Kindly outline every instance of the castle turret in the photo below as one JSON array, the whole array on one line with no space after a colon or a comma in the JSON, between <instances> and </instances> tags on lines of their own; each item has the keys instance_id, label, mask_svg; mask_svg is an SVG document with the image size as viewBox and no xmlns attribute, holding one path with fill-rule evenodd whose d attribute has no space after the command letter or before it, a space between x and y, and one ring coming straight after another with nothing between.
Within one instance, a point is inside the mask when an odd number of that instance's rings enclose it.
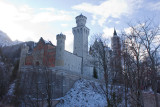
<instances>
[{"instance_id":1,"label":"castle turret","mask_svg":"<svg viewBox=\"0 0 160 107\"><path fill-rule=\"evenodd\" d=\"M114 73L114 75L116 75L114 79L113 78L114 82L118 82L121 83L123 79L122 78L122 73L121 58L121 45L119 36L117 34L116 30L114 29L113 37L111 39L112 55L112 59L111 60L112 66L112 70Z\"/></svg>"},{"instance_id":2,"label":"castle turret","mask_svg":"<svg viewBox=\"0 0 160 107\"><path fill-rule=\"evenodd\" d=\"M78 56L83 57L84 60L87 56L88 54L88 40L89 32L90 30L85 26L87 18L81 14L82 15L80 15L75 18L76 20L77 27L72 28L73 36L74 34L74 46L73 53Z\"/></svg>"},{"instance_id":3,"label":"castle turret","mask_svg":"<svg viewBox=\"0 0 160 107\"><path fill-rule=\"evenodd\" d=\"M113 56L120 56L121 48L120 39L118 35L117 37L117 33L115 29L114 30L113 37L111 39L111 45L113 52Z\"/></svg>"},{"instance_id":4,"label":"castle turret","mask_svg":"<svg viewBox=\"0 0 160 107\"><path fill-rule=\"evenodd\" d=\"M63 66L64 64L64 56L65 46L65 42L66 36L61 33L62 34L58 34L56 37L57 41L56 54L56 66Z\"/></svg>"},{"instance_id":5,"label":"castle turret","mask_svg":"<svg viewBox=\"0 0 160 107\"><path fill-rule=\"evenodd\" d=\"M19 65L19 71L21 67L25 65L25 61L27 53L28 53L29 48L25 43L21 48L20 60Z\"/></svg>"}]
</instances>

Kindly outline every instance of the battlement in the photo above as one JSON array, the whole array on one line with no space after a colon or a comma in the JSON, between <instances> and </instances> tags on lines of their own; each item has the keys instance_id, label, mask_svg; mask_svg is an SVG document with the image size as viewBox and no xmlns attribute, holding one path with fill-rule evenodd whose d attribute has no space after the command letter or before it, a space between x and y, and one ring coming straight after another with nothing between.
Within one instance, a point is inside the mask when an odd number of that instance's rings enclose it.
<instances>
[{"instance_id":1,"label":"battlement","mask_svg":"<svg viewBox=\"0 0 160 107\"><path fill-rule=\"evenodd\" d=\"M65 41L66 37L64 34L61 33L57 35L56 38L57 39L64 39Z\"/></svg>"},{"instance_id":2,"label":"battlement","mask_svg":"<svg viewBox=\"0 0 160 107\"><path fill-rule=\"evenodd\" d=\"M77 27L78 26L85 26L87 18L87 17L81 14L75 18L76 20Z\"/></svg>"}]
</instances>

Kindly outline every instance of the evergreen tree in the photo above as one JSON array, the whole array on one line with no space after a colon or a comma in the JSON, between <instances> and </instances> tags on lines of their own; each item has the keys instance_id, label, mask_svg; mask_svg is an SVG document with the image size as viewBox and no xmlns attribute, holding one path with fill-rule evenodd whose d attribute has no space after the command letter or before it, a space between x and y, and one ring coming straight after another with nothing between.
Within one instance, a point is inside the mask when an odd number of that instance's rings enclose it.
<instances>
[{"instance_id":1,"label":"evergreen tree","mask_svg":"<svg viewBox=\"0 0 160 107\"><path fill-rule=\"evenodd\" d=\"M93 77L97 79L98 77L97 72L95 67L94 66L93 73Z\"/></svg>"},{"instance_id":2,"label":"evergreen tree","mask_svg":"<svg viewBox=\"0 0 160 107\"><path fill-rule=\"evenodd\" d=\"M15 69L13 69L10 81L12 81L16 79L17 77L18 70L19 66L19 60L15 63L14 68Z\"/></svg>"}]
</instances>

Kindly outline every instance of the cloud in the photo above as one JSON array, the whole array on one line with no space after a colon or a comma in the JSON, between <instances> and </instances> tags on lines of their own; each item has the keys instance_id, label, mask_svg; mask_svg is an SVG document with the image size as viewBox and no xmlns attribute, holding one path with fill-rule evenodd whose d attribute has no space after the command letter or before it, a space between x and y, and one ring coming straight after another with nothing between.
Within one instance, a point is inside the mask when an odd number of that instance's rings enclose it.
<instances>
[{"instance_id":1,"label":"cloud","mask_svg":"<svg viewBox=\"0 0 160 107\"><path fill-rule=\"evenodd\" d=\"M69 12L55 9L53 8L41 8L39 9L44 11L45 12L40 12L37 14L33 15L33 20L32 18L31 22L36 23L45 22L60 21L69 21L73 19Z\"/></svg>"},{"instance_id":2,"label":"cloud","mask_svg":"<svg viewBox=\"0 0 160 107\"><path fill-rule=\"evenodd\" d=\"M114 22L117 24L118 24L121 22L119 21Z\"/></svg>"},{"instance_id":3,"label":"cloud","mask_svg":"<svg viewBox=\"0 0 160 107\"><path fill-rule=\"evenodd\" d=\"M67 27L69 25L67 24L61 24L62 27Z\"/></svg>"},{"instance_id":4,"label":"cloud","mask_svg":"<svg viewBox=\"0 0 160 107\"><path fill-rule=\"evenodd\" d=\"M32 20L30 21L34 23L46 22L59 21L68 21L72 19L71 16L59 14L55 14L50 12L43 12L39 13L35 15L34 16Z\"/></svg>"},{"instance_id":5,"label":"cloud","mask_svg":"<svg viewBox=\"0 0 160 107\"><path fill-rule=\"evenodd\" d=\"M124 32L127 34L132 34L130 33L134 30L130 27L126 28L124 28Z\"/></svg>"},{"instance_id":6,"label":"cloud","mask_svg":"<svg viewBox=\"0 0 160 107\"><path fill-rule=\"evenodd\" d=\"M142 31L140 30L144 25L145 27L145 23L137 23L136 25L132 25L126 28L124 28L124 32L127 34L130 34L134 33L135 29L136 30ZM133 30L133 28L134 28L134 29ZM144 34L144 33L143 32L143 34Z\"/></svg>"},{"instance_id":7,"label":"cloud","mask_svg":"<svg viewBox=\"0 0 160 107\"><path fill-rule=\"evenodd\" d=\"M45 36L47 40L48 39L53 39L57 32L59 32L59 31L56 26L50 24L50 22L55 22L60 21L60 25L65 26L63 23L63 21L67 21L66 24L72 20L74 20L73 16L75 16L75 13L69 12L64 10L60 10L53 8L33 8L28 5L15 5L8 2L6 2L2 0L0 0L0 30L1 30L7 33L9 37L13 40L15 40L17 39L21 41L32 40L37 41L40 37L41 36ZM53 30L54 29L56 30ZM48 33L49 32L51 33Z\"/></svg>"},{"instance_id":8,"label":"cloud","mask_svg":"<svg viewBox=\"0 0 160 107\"><path fill-rule=\"evenodd\" d=\"M148 8L152 10L160 10L160 2L157 2L155 3L152 2L148 4Z\"/></svg>"},{"instance_id":9,"label":"cloud","mask_svg":"<svg viewBox=\"0 0 160 107\"><path fill-rule=\"evenodd\" d=\"M66 48L65 49L70 52L73 52L73 43L74 37L72 31L65 31L64 33L66 36L66 40L65 44Z\"/></svg>"},{"instance_id":10,"label":"cloud","mask_svg":"<svg viewBox=\"0 0 160 107\"><path fill-rule=\"evenodd\" d=\"M107 38L111 38L113 36L114 28L110 28L106 27L103 29L103 34L104 32L103 37Z\"/></svg>"},{"instance_id":11,"label":"cloud","mask_svg":"<svg viewBox=\"0 0 160 107\"><path fill-rule=\"evenodd\" d=\"M114 31L114 28L105 27L103 30L103 37L110 39L113 35ZM116 30L117 33L121 31L117 30Z\"/></svg>"},{"instance_id":12,"label":"cloud","mask_svg":"<svg viewBox=\"0 0 160 107\"><path fill-rule=\"evenodd\" d=\"M102 26L106 20L106 19L110 17L115 18L119 18L123 15L128 15L132 14L135 10L140 8L143 1L144 0L135 0L137 1L133 0L107 0L98 5L94 5L89 3L84 3L77 5L76 5L71 8L78 10L87 12L93 14L93 16L97 16L100 18L97 20L99 24L100 25ZM94 22L93 20L92 22Z\"/></svg>"},{"instance_id":13,"label":"cloud","mask_svg":"<svg viewBox=\"0 0 160 107\"><path fill-rule=\"evenodd\" d=\"M97 19L96 15L91 16L93 17L93 21L92 19L91 23L93 25L97 22L94 20L98 20Z\"/></svg>"}]
</instances>

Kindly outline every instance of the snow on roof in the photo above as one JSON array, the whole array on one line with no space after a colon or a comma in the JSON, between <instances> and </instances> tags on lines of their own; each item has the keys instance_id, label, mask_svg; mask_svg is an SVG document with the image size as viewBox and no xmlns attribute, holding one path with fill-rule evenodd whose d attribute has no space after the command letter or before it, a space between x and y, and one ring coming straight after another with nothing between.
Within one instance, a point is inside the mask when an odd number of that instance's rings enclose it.
<instances>
[{"instance_id":1,"label":"snow on roof","mask_svg":"<svg viewBox=\"0 0 160 107\"><path fill-rule=\"evenodd\" d=\"M47 40L49 41L43 39L42 36L39 41L42 41L40 40L44 41L45 44L51 44L52 45L51 41Z\"/></svg>"},{"instance_id":2,"label":"snow on roof","mask_svg":"<svg viewBox=\"0 0 160 107\"><path fill-rule=\"evenodd\" d=\"M48 44L46 43L50 44L50 41L44 40L45 44Z\"/></svg>"}]
</instances>

